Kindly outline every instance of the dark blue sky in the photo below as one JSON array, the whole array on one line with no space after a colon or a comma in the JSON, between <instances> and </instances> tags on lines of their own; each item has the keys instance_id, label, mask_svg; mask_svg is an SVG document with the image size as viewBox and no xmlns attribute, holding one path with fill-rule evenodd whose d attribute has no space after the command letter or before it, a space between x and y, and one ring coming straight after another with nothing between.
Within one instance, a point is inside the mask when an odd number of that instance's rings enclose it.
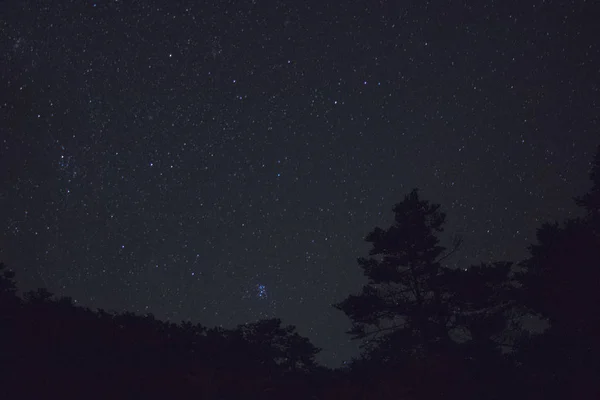
<instances>
[{"instance_id":1,"label":"dark blue sky","mask_svg":"<svg viewBox=\"0 0 600 400\"><path fill-rule=\"evenodd\" d=\"M86 307L154 313L159 318L229 327L264 317L280 317L324 349L320 359L333 366L355 353L356 343L348 343L349 320L330 305L358 290L364 282L355 258L368 255L364 236L377 225L386 228L393 220L392 208L414 187L419 187L423 198L442 205L449 217L444 240L460 233L466 240L461 251L448 262L456 265L523 258L540 222L567 217L576 210L571 199L589 188L587 171L600 137L598 131L600 35L594 2L428 2L356 1L350 2L276 1L218 2L77 1L46 4L34 1L5 1L0 7L0 179L0 258L16 271L21 289L44 286L58 295L69 295Z\"/></svg>"}]
</instances>

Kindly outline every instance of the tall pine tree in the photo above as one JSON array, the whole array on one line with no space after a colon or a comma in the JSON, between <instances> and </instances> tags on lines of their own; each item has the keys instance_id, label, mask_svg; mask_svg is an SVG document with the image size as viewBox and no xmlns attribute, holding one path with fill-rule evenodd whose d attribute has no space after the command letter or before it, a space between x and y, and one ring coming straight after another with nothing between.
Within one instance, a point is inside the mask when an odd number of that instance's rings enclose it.
<instances>
[{"instance_id":1,"label":"tall pine tree","mask_svg":"<svg viewBox=\"0 0 600 400\"><path fill-rule=\"evenodd\" d=\"M442 265L443 261L459 248L460 240L455 241L451 250L441 246L438 236L443 230L446 214L440 211L440 206L420 199L418 190L414 189L403 201L394 206L395 223L387 229L375 228L364 240L373 244L368 258L359 258L358 263L368 281L360 294L350 296L334 306L344 312L353 321L352 329L348 332L355 338L364 340L364 345L372 357L382 362L424 358L473 345L497 347L492 340L504 330L506 325L505 312L511 304L508 294L512 287L508 284L511 264L503 262L471 268L452 269Z\"/></svg>"}]
</instances>

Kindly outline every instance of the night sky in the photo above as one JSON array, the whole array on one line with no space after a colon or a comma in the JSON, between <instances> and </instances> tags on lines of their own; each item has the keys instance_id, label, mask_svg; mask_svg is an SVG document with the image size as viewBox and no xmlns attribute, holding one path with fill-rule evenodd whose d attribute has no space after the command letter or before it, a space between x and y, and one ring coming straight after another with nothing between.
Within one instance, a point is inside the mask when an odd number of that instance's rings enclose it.
<instances>
[{"instance_id":1,"label":"night sky","mask_svg":"<svg viewBox=\"0 0 600 400\"><path fill-rule=\"evenodd\" d=\"M600 27L596 2L508 1L437 2L421 1L313 1L163 1L68 1L54 2L11 0L0 5L0 259L16 271L21 290L45 287L58 295L72 296L80 306L154 314L157 318L229 327L267 317L279 317L324 350L319 359L333 367L355 354L357 346L345 333L351 324L343 313L330 307L366 283L355 259L368 254L364 236L376 226L387 228L393 220L392 207L416 186L424 199L441 204L448 215L444 242L449 248L454 234L466 240L460 252L447 262L460 265L498 260L521 260L541 223L577 214L572 198L591 187L587 172L599 139L598 120L600 101Z\"/></svg>"}]
</instances>

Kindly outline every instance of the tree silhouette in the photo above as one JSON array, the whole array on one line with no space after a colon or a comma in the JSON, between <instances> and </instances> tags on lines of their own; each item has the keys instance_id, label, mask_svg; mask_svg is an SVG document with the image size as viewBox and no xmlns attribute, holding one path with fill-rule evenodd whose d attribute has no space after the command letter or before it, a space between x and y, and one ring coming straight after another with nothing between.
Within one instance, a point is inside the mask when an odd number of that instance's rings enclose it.
<instances>
[{"instance_id":1,"label":"tree silhouette","mask_svg":"<svg viewBox=\"0 0 600 400\"><path fill-rule=\"evenodd\" d=\"M54 295L45 288L38 288L37 290L26 292L23 297L26 302L32 304L45 304L50 303Z\"/></svg>"},{"instance_id":2,"label":"tree silhouette","mask_svg":"<svg viewBox=\"0 0 600 400\"><path fill-rule=\"evenodd\" d=\"M117 314L99 310L95 312L75 305L70 297L57 298L44 288L24 293L22 302L15 294L14 274L1 265L0 270L0 286L2 293L16 301L2 301L0 312L0 365L8 367L0 371L4 394L10 398L54 397L59 398L206 398L235 399L243 397L274 399L285 397L290 399L311 398L327 380L328 370L317 367L314 358L319 350L296 332L293 326L282 327L279 319L265 320L243 325L233 330L219 328L207 329L199 324L194 325L188 322L177 324L160 321L150 314L142 316L127 312Z\"/></svg>"},{"instance_id":3,"label":"tree silhouette","mask_svg":"<svg viewBox=\"0 0 600 400\"><path fill-rule=\"evenodd\" d=\"M262 360L263 364L273 363L287 371L302 371L307 372L313 370L316 366L315 356L322 350L314 346L308 339L301 336L295 331L295 327L291 325L284 327L281 326L281 320L276 318L257 321L254 323L239 325L238 331L243 339L258 351L257 358Z\"/></svg>"},{"instance_id":4,"label":"tree silhouette","mask_svg":"<svg viewBox=\"0 0 600 400\"><path fill-rule=\"evenodd\" d=\"M17 287L14 279L15 275L14 271L9 270L3 262L0 262L0 301L15 297Z\"/></svg>"},{"instance_id":5,"label":"tree silhouette","mask_svg":"<svg viewBox=\"0 0 600 400\"><path fill-rule=\"evenodd\" d=\"M550 322L550 327L543 335L531 337L521 345L519 356L529 372L541 386L548 388L548 397L553 398L589 397L593 392L593 398L600 398L600 387L596 371L600 371L600 314L597 307L600 302L600 222L599 216L600 192L600 146L590 175L593 183L592 189L584 195L575 199L577 204L587 210L585 218L571 218L562 223L545 223L537 230L537 243L529 246L530 257L520 263L524 271L518 276L523 289L521 300L525 306L542 314Z\"/></svg>"},{"instance_id":6,"label":"tree silhouette","mask_svg":"<svg viewBox=\"0 0 600 400\"><path fill-rule=\"evenodd\" d=\"M440 245L437 235L443 231L445 216L438 205L419 199L418 189L414 189L402 202L394 205L395 223L386 230L376 227L365 239L373 245L368 258L359 258L358 262L369 282L359 295L351 295L335 307L343 311L352 321L351 335L356 339L364 339L363 347L367 350L361 363L393 366L405 371L405 378L420 369L434 375L438 385L430 396L440 396L440 392L464 391L468 378L466 371L476 372L483 363L495 362L486 372L501 365L500 344L507 326L507 317L514 304L511 293L514 289L510 281L512 262L501 262L459 269L446 267L441 263L457 250L462 241L456 239L450 251ZM419 388L422 395L432 387L430 383ZM413 383L419 379L413 375Z\"/></svg>"},{"instance_id":7,"label":"tree silhouette","mask_svg":"<svg viewBox=\"0 0 600 400\"><path fill-rule=\"evenodd\" d=\"M442 293L436 279L440 269L440 259L445 249L438 245L437 233L442 232L446 214L439 212L439 205L432 205L419 199L418 190L414 189L403 201L394 207L395 217L395 224L386 231L378 227L368 234L365 240L373 245L368 254L379 258L359 258L358 262L369 282L359 295L352 295L334 307L343 311L351 318L353 325L350 333L356 338L370 338L369 343L381 344L382 340L380 334L394 332L402 335L404 340L415 346L420 343L421 350L427 350L422 346L432 346L438 342L446 342L448 338L445 329L441 329L448 314L442 301Z\"/></svg>"},{"instance_id":8,"label":"tree silhouette","mask_svg":"<svg viewBox=\"0 0 600 400\"><path fill-rule=\"evenodd\" d=\"M16 321L20 314L20 300L16 295L15 273L7 268L5 264L0 261L0 366L7 367L14 365L19 356L14 350L18 336L15 327ZM0 382L4 379L10 379L11 375L4 368L0 367ZM3 391L7 388L3 387Z\"/></svg>"},{"instance_id":9,"label":"tree silhouette","mask_svg":"<svg viewBox=\"0 0 600 400\"><path fill-rule=\"evenodd\" d=\"M593 219L597 223L600 216L600 145L599 145L595 154L590 172L589 177L593 185L589 191L582 196L575 198L575 201L578 206L585 208L588 214L588 218Z\"/></svg>"}]
</instances>

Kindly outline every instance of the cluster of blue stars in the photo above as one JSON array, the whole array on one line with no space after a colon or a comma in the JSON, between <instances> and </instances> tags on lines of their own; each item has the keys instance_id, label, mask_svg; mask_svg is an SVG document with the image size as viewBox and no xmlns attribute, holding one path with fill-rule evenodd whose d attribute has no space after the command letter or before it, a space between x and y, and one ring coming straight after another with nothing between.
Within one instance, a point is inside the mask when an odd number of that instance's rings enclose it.
<instances>
[{"instance_id":1,"label":"cluster of blue stars","mask_svg":"<svg viewBox=\"0 0 600 400\"><path fill-rule=\"evenodd\" d=\"M262 299L266 299L267 297L267 290L265 285L263 284L258 284L257 287L258 293L257 293L259 298Z\"/></svg>"}]
</instances>

